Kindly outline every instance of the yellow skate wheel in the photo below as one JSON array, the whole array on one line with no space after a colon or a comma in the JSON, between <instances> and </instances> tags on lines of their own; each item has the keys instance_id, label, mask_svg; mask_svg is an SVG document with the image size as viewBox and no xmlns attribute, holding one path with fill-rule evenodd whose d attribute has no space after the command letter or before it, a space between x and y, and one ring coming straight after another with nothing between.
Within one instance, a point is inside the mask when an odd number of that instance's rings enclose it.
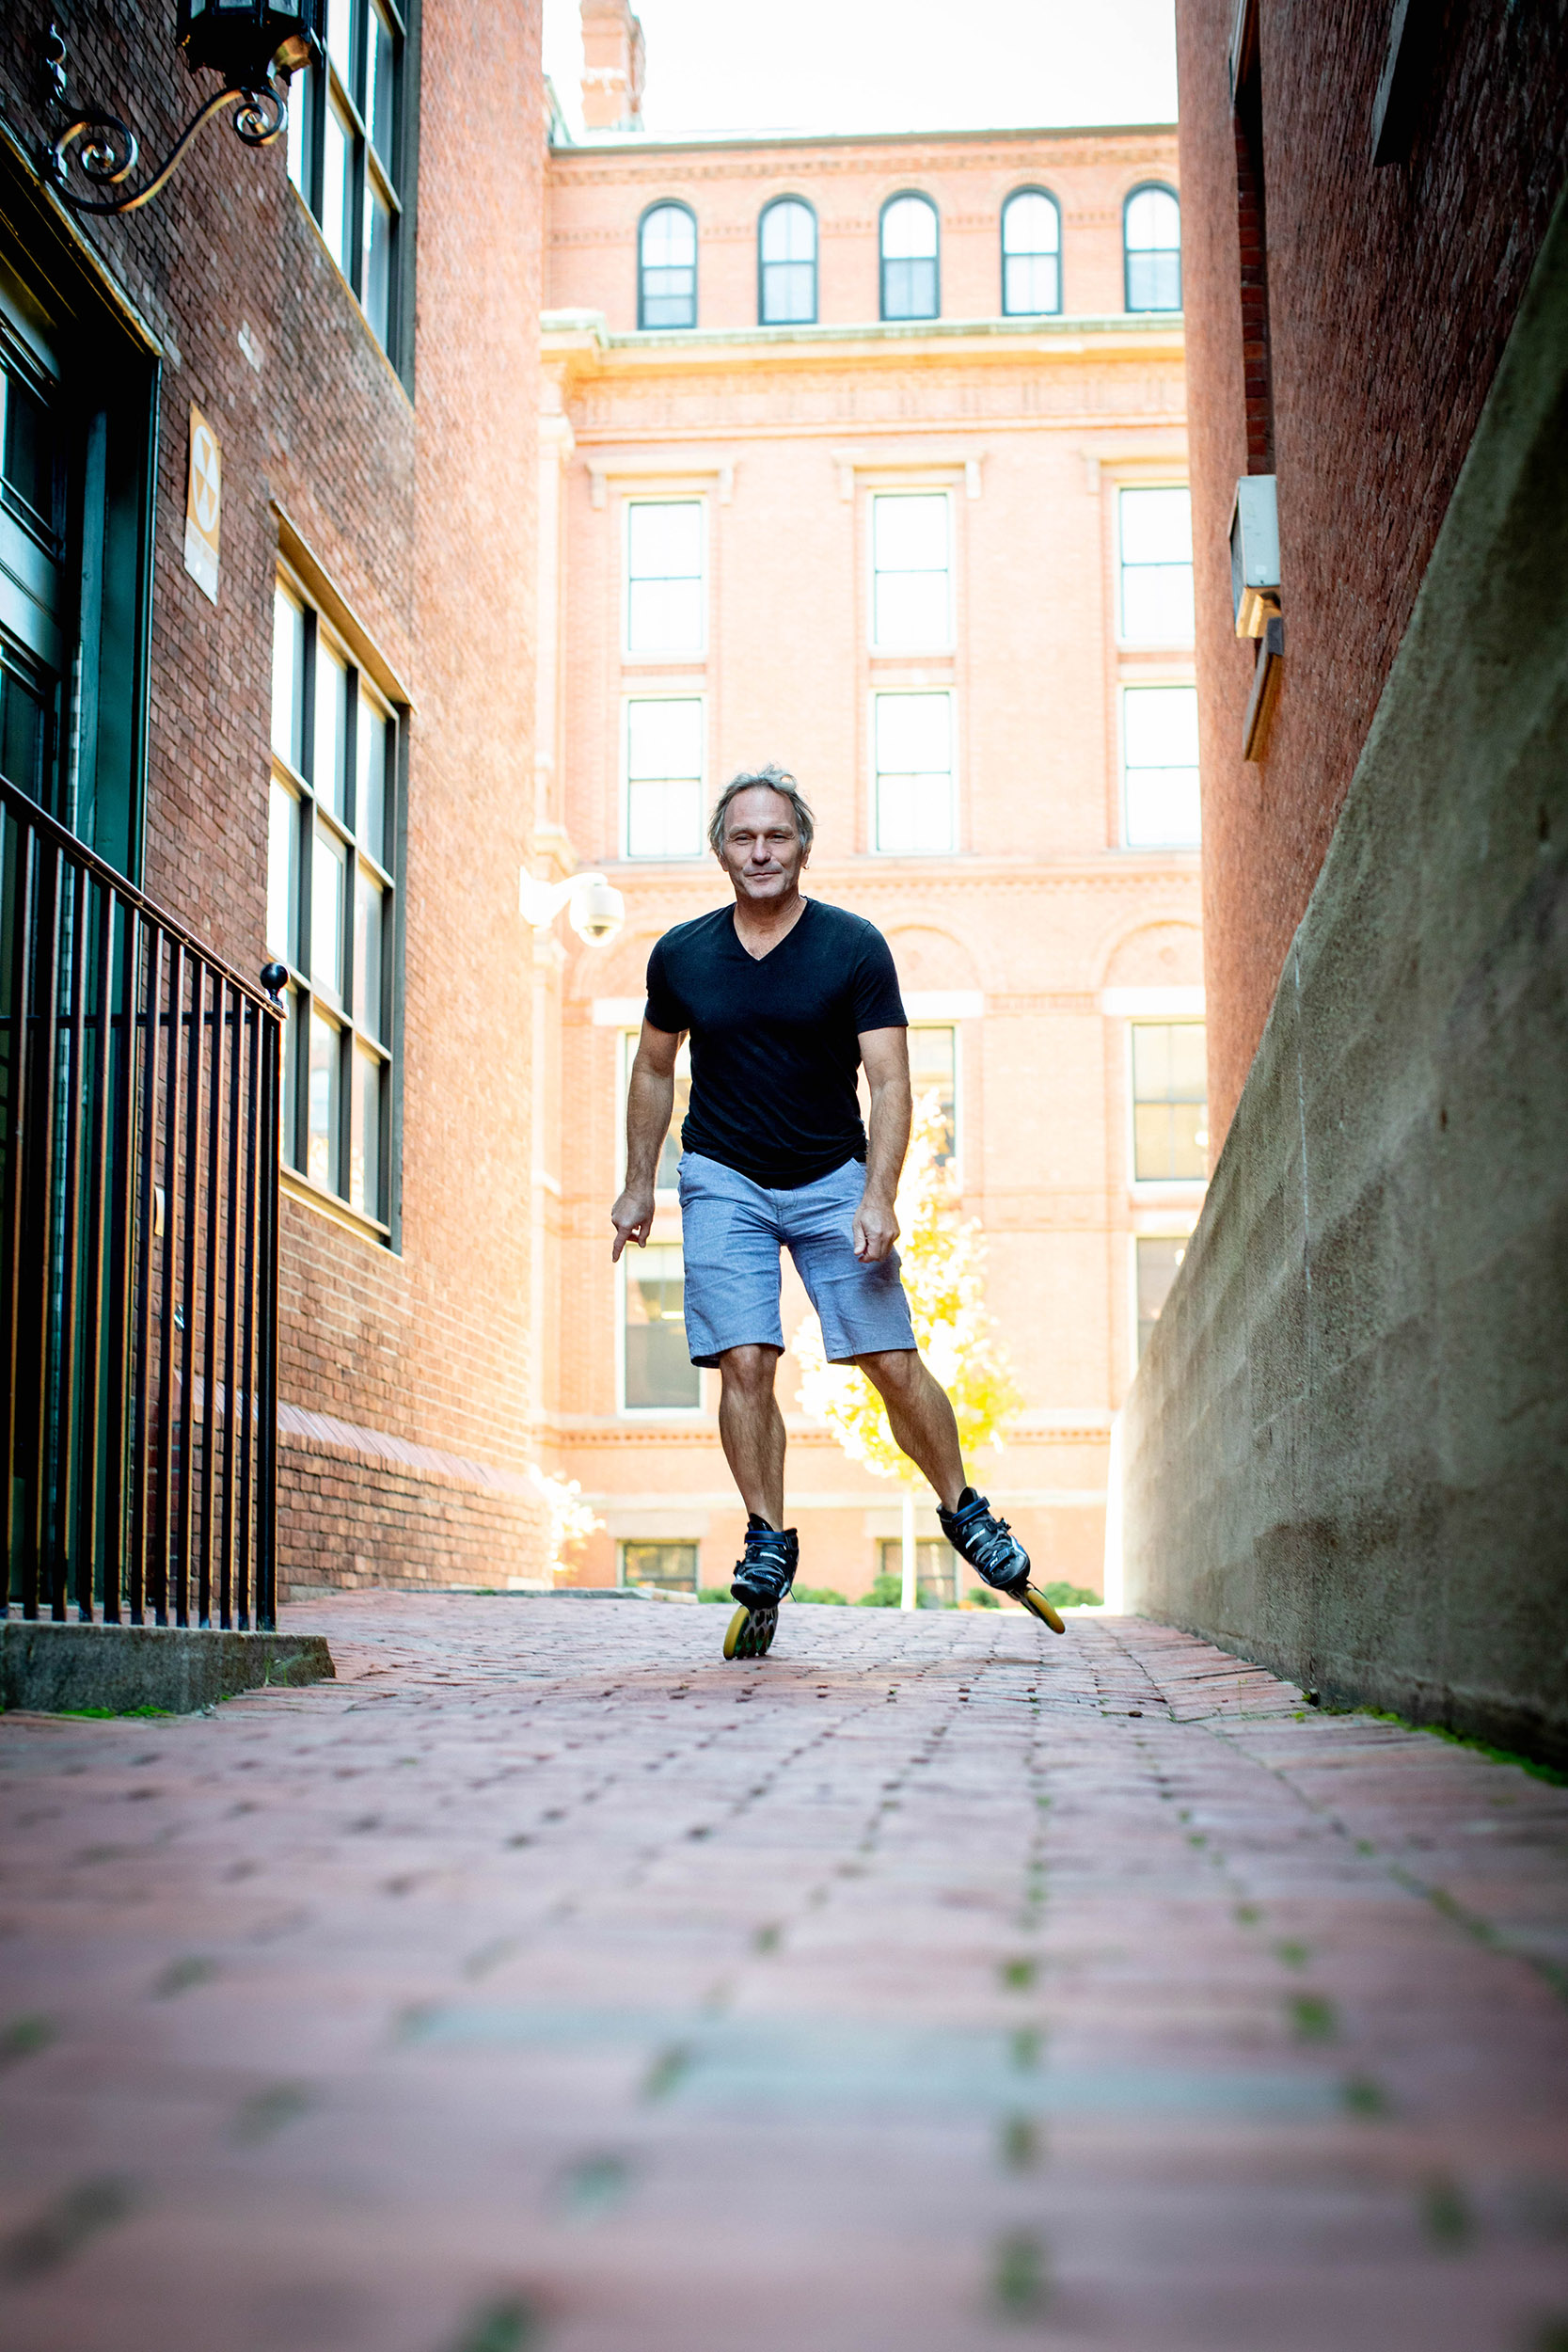
<instances>
[{"instance_id":1,"label":"yellow skate wheel","mask_svg":"<svg viewBox=\"0 0 1568 2352\"><path fill-rule=\"evenodd\" d=\"M1065 1622L1053 1607L1035 1589L1026 1585L1019 1595L1023 1606L1048 1625L1053 1631L1058 1634L1065 1634Z\"/></svg>"},{"instance_id":2,"label":"yellow skate wheel","mask_svg":"<svg viewBox=\"0 0 1568 2352\"><path fill-rule=\"evenodd\" d=\"M751 1612L742 1604L736 1610L728 1626L724 1638L722 1655L726 1661L735 1659L737 1654L748 1654L739 1648L741 1638L748 1625Z\"/></svg>"}]
</instances>

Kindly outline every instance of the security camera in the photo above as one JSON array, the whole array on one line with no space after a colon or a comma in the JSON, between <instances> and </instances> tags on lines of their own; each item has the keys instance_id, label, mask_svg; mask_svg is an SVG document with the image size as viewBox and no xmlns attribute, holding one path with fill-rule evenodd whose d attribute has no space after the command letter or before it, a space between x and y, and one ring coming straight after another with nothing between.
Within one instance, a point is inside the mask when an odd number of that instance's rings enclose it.
<instances>
[{"instance_id":1,"label":"security camera","mask_svg":"<svg viewBox=\"0 0 1568 2352\"><path fill-rule=\"evenodd\" d=\"M568 916L575 932L589 945L605 945L620 931L625 920L624 896L600 875L575 876Z\"/></svg>"}]
</instances>

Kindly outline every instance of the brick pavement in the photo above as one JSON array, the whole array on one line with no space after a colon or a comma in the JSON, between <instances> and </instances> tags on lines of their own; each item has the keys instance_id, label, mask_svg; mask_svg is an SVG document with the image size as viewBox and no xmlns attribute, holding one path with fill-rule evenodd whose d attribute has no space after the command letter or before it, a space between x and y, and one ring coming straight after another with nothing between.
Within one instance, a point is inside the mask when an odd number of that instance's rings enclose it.
<instances>
[{"instance_id":1,"label":"brick pavement","mask_svg":"<svg viewBox=\"0 0 1568 2352\"><path fill-rule=\"evenodd\" d=\"M768 1662L724 1667L721 1612L641 1603L367 1594L296 1606L290 1626L329 1633L338 1684L246 1695L207 1718L111 1723L14 1717L0 1726L7 1851L0 1886L0 2340L15 2352L964 2352L1026 2342L1104 2352L1560 2352L1568 2344L1568 1794L1484 1757L1366 1717L1322 1718L1275 1678L1162 1627L1086 1616L1055 1643L1019 1614L793 1610Z\"/></svg>"}]
</instances>

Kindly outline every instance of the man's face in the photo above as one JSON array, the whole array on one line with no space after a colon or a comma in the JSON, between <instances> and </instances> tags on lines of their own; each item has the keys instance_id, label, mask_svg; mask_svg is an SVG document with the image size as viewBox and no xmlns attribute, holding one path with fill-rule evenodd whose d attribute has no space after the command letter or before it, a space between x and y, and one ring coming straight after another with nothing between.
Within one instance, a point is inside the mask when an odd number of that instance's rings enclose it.
<instances>
[{"instance_id":1,"label":"man's face","mask_svg":"<svg viewBox=\"0 0 1568 2352\"><path fill-rule=\"evenodd\" d=\"M769 787L757 786L737 794L727 809L721 861L734 884L738 898L762 907L790 897L806 859L790 803Z\"/></svg>"}]
</instances>

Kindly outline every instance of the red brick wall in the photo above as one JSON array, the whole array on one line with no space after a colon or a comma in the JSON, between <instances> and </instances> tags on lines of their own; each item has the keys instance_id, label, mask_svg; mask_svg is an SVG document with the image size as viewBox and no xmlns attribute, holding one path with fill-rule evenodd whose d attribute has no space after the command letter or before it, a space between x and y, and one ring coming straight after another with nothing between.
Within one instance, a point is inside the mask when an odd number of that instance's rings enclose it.
<instances>
[{"instance_id":1,"label":"red brick wall","mask_svg":"<svg viewBox=\"0 0 1568 2352\"><path fill-rule=\"evenodd\" d=\"M283 146L249 151L223 120L209 126L166 192L128 221L88 223L85 235L164 344L152 596L145 886L233 962L253 975L263 961L273 590L280 504L411 696L401 1256L291 1197L282 1205L280 1384L284 1399L355 1426L516 1474L529 1457L531 936L516 916L516 872L531 850L537 351L544 155L538 0L477 16L431 8L422 38L414 399L376 343L287 179ZM284 1579L356 1574L355 1560L397 1581L430 1572L432 1512L378 1456L305 1448L284 1431ZM71 11L72 100L124 115L152 159L166 152L198 94L172 42L173 8L115 2ZM490 1582L541 1568L538 1508L453 1470L440 1488L441 1552ZM214 608L182 569L188 406L194 399L220 435L225 480L219 598ZM39 73L50 8L24 0L0 31L0 80L12 130L34 152L45 121ZM353 1542L325 1505L345 1479L355 1497ZM451 1532L468 1510L472 1541Z\"/></svg>"},{"instance_id":2,"label":"red brick wall","mask_svg":"<svg viewBox=\"0 0 1568 2352\"><path fill-rule=\"evenodd\" d=\"M1238 156L1227 75L1235 0L1177 0L1205 836L1205 921L1212 1134L1217 1147L1242 1089L1291 936L1307 900L1563 176L1568 130L1568 4L1512 8L1503 0L1447 10L1416 113L1407 162L1371 166L1371 117L1391 12L1386 0L1351 0L1329 9L1304 0L1262 0L1259 27L1272 374L1288 663L1264 764L1243 766L1239 751L1254 649L1233 638L1227 533L1235 481L1249 466Z\"/></svg>"}]
</instances>

